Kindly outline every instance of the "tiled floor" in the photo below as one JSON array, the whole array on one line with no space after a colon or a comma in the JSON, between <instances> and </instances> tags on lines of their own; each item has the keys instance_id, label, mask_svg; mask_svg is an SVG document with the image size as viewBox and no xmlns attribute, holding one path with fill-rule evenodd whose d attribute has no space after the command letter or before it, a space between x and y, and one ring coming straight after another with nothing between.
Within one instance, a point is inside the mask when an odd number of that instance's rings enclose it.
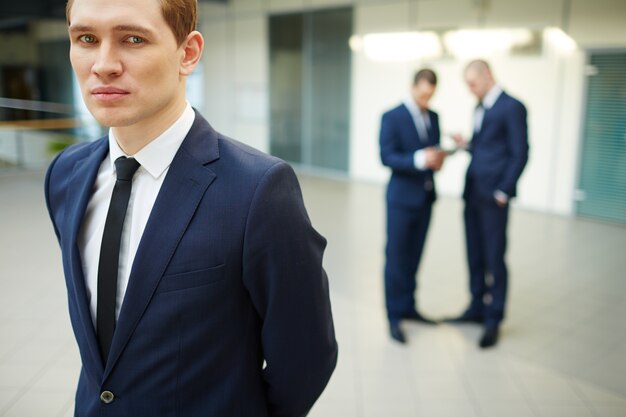
<instances>
[{"instance_id":1,"label":"tiled floor","mask_svg":"<svg viewBox=\"0 0 626 417\"><path fill-rule=\"evenodd\" d=\"M481 351L475 345L481 329L471 326L405 324L409 345L401 347L388 339L382 297L382 277L384 237L384 189L378 186L303 177L304 195L315 226L330 240L325 261L330 279L337 334L340 346L340 361L330 384L310 415L314 417L445 417L626 417L626 228L517 210L513 210L510 228L509 264L512 276L508 318L502 332L501 342L495 350ZM64 417L72 415L72 398L80 361L68 323L65 292L57 246L44 209L41 173L3 173L0 180L0 417ZM467 301L466 282L460 201L442 198L437 204L419 280L419 302L422 312L436 318L460 313Z\"/></svg>"}]
</instances>

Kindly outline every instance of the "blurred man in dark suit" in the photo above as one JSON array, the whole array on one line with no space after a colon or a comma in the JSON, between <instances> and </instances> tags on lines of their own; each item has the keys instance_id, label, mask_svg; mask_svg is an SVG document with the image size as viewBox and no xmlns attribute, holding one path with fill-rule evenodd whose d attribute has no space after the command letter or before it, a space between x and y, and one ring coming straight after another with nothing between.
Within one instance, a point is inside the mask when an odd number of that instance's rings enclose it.
<instances>
[{"instance_id":1,"label":"blurred man in dark suit","mask_svg":"<svg viewBox=\"0 0 626 417\"><path fill-rule=\"evenodd\" d=\"M467 171L464 197L466 204L464 213L471 296L471 303L464 313L452 321L484 324L484 332L479 342L481 349L497 344L500 324L504 317L508 278L505 256L507 240L506 235L510 199L516 196L516 185L528 158L527 111L521 102L505 93L495 81L488 63L482 60L474 60L465 69L465 79L470 90L479 102L474 112L474 130L472 140L468 143L459 134L454 137L458 145L467 149L473 157Z\"/></svg>"},{"instance_id":2,"label":"blurred man in dark suit","mask_svg":"<svg viewBox=\"0 0 626 417\"><path fill-rule=\"evenodd\" d=\"M419 265L429 225L433 203L436 198L433 173L441 168L445 155L439 148L440 135L438 115L428 108L428 104L436 89L437 77L433 70L423 69L416 73L410 95L400 105L384 114L381 121L380 142L381 159L384 165L393 169L387 190L387 236L385 278L385 296L391 337L401 343L406 343L405 335L399 326L400 320L405 319L432 324L432 320L423 317L417 310L415 304L416 275Z\"/></svg>"}]
</instances>

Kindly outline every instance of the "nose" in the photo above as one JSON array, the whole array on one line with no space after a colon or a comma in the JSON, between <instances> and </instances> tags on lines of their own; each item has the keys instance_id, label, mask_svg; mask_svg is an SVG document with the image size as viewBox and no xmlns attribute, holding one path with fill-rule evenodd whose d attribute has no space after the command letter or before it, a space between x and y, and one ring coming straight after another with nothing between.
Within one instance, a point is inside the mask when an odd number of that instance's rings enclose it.
<instances>
[{"instance_id":1,"label":"nose","mask_svg":"<svg viewBox=\"0 0 626 417\"><path fill-rule=\"evenodd\" d=\"M100 78L116 77L122 74L123 66L119 55L113 46L107 42L102 42L98 48L96 57L91 71Z\"/></svg>"}]
</instances>

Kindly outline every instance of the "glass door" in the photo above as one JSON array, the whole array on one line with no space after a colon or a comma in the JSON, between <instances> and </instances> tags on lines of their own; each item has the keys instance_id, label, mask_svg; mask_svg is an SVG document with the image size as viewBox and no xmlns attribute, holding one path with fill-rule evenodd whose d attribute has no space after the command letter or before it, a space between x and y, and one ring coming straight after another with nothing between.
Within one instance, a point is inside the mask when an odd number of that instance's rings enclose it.
<instances>
[{"instance_id":1,"label":"glass door","mask_svg":"<svg viewBox=\"0 0 626 417\"><path fill-rule=\"evenodd\" d=\"M271 115L270 128L271 136L270 147L271 153L297 165L347 172L349 156L349 136L351 57L349 39L352 33L352 8L343 8L270 17L270 103Z\"/></svg>"}]
</instances>

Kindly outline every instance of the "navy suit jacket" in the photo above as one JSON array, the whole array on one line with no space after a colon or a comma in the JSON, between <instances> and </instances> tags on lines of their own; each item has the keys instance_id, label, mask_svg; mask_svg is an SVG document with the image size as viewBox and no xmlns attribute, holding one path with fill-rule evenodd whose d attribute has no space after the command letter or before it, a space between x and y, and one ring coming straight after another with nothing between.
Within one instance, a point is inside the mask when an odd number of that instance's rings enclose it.
<instances>
[{"instance_id":1,"label":"navy suit jacket","mask_svg":"<svg viewBox=\"0 0 626 417\"><path fill-rule=\"evenodd\" d=\"M50 166L46 178L46 201L62 251L71 322L83 361L76 396L76 417L94 417L305 416L325 387L336 364L337 350L330 308L327 278L321 263L326 240L311 227L294 172L286 163L220 135L198 114L195 122L174 158L155 203L136 255L113 339L109 359L105 364L100 355L86 292L77 238L98 170L108 151L107 137L73 146L61 153ZM116 398L109 405L99 401L102 390L112 391Z\"/></svg>"},{"instance_id":2,"label":"navy suit jacket","mask_svg":"<svg viewBox=\"0 0 626 417\"><path fill-rule=\"evenodd\" d=\"M438 116L435 112L429 111L430 125L427 141L420 138L411 114L405 105L401 105L385 113L382 117L380 135L380 151L382 163L386 166L391 168L392 173L387 190L387 201L390 205L405 207L420 207L425 204L434 202L436 197L433 174L431 170L418 170L414 164L414 153L418 150L431 146L438 146L440 141L440 134Z\"/></svg>"},{"instance_id":3,"label":"navy suit jacket","mask_svg":"<svg viewBox=\"0 0 626 417\"><path fill-rule=\"evenodd\" d=\"M494 191L499 190L505 193L510 197L516 196L516 185L528 159L527 111L523 104L503 91L493 106L485 112L480 132L474 134L469 149L473 157L467 171L464 195L465 199L476 198L485 201L493 201Z\"/></svg>"}]
</instances>

